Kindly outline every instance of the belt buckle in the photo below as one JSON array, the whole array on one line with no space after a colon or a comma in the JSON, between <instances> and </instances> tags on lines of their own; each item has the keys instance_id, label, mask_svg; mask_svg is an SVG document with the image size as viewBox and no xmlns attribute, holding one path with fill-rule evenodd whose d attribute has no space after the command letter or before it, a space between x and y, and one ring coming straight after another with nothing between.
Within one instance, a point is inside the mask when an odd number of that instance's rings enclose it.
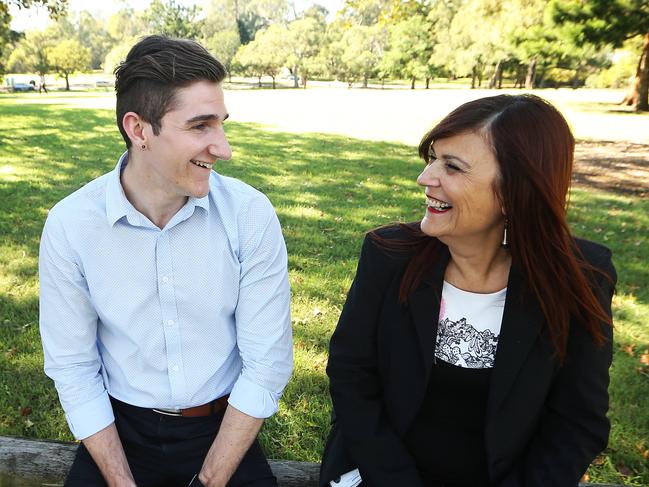
<instances>
[{"instance_id":1,"label":"belt buckle","mask_svg":"<svg viewBox=\"0 0 649 487\"><path fill-rule=\"evenodd\" d=\"M166 415L166 416L181 417L182 415L182 411L177 409L168 409L152 408L153 411L159 414Z\"/></svg>"}]
</instances>

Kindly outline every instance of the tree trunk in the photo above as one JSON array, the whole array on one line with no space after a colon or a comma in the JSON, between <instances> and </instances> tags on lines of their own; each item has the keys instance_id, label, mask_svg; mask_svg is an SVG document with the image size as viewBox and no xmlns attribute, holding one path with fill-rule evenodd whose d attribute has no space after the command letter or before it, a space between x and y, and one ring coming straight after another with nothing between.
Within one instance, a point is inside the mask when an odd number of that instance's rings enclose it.
<instances>
[{"instance_id":1,"label":"tree trunk","mask_svg":"<svg viewBox=\"0 0 649 487\"><path fill-rule=\"evenodd\" d=\"M475 89L476 87L477 70L475 66L473 66L472 71L471 89Z\"/></svg>"},{"instance_id":2,"label":"tree trunk","mask_svg":"<svg viewBox=\"0 0 649 487\"><path fill-rule=\"evenodd\" d=\"M516 80L514 88L518 88L522 89L524 87L525 75L525 67L521 65L519 65L516 69Z\"/></svg>"},{"instance_id":3,"label":"tree trunk","mask_svg":"<svg viewBox=\"0 0 649 487\"><path fill-rule=\"evenodd\" d=\"M531 89L535 88L536 76L536 69L537 61L534 57L529 64L526 78L525 83L525 89Z\"/></svg>"},{"instance_id":4,"label":"tree trunk","mask_svg":"<svg viewBox=\"0 0 649 487\"><path fill-rule=\"evenodd\" d=\"M638 63L635 77L632 81L628 92L624 99L621 103L628 106L633 106L636 111L649 111L649 32L643 35L643 48L640 59Z\"/></svg>"},{"instance_id":5,"label":"tree trunk","mask_svg":"<svg viewBox=\"0 0 649 487\"><path fill-rule=\"evenodd\" d=\"M571 84L572 89L576 89L579 87L580 83L580 76L582 67L580 64L575 70L574 76L572 77Z\"/></svg>"},{"instance_id":6,"label":"tree trunk","mask_svg":"<svg viewBox=\"0 0 649 487\"><path fill-rule=\"evenodd\" d=\"M276 87L275 76L271 76L272 80L272 89L276 89Z\"/></svg>"},{"instance_id":7,"label":"tree trunk","mask_svg":"<svg viewBox=\"0 0 649 487\"><path fill-rule=\"evenodd\" d=\"M430 85L431 78L430 77L426 77L425 79L426 85L425 84L425 89L429 89Z\"/></svg>"},{"instance_id":8,"label":"tree trunk","mask_svg":"<svg viewBox=\"0 0 649 487\"><path fill-rule=\"evenodd\" d=\"M298 79L298 67L296 66L295 65L293 69L294 81L294 88L299 88Z\"/></svg>"},{"instance_id":9,"label":"tree trunk","mask_svg":"<svg viewBox=\"0 0 649 487\"><path fill-rule=\"evenodd\" d=\"M304 74L302 76L302 81L303 89L306 89L307 85L307 76L308 75Z\"/></svg>"},{"instance_id":10,"label":"tree trunk","mask_svg":"<svg viewBox=\"0 0 649 487\"><path fill-rule=\"evenodd\" d=\"M261 88L262 86L261 80L261 76L258 76L258 87Z\"/></svg>"},{"instance_id":11,"label":"tree trunk","mask_svg":"<svg viewBox=\"0 0 649 487\"><path fill-rule=\"evenodd\" d=\"M545 75L547 74L547 70L548 66L545 64L543 64L540 71L536 82L536 86L539 88L545 88Z\"/></svg>"},{"instance_id":12,"label":"tree trunk","mask_svg":"<svg viewBox=\"0 0 649 487\"><path fill-rule=\"evenodd\" d=\"M67 73L65 73L64 78L65 78L66 86L65 90L69 92L70 91L69 80L69 74Z\"/></svg>"},{"instance_id":13,"label":"tree trunk","mask_svg":"<svg viewBox=\"0 0 649 487\"><path fill-rule=\"evenodd\" d=\"M490 77L489 85L489 89L494 89L499 86L498 85L498 81L502 76L503 64L502 60L498 60L491 78Z\"/></svg>"},{"instance_id":14,"label":"tree trunk","mask_svg":"<svg viewBox=\"0 0 649 487\"><path fill-rule=\"evenodd\" d=\"M363 88L368 88L368 80L369 76L368 74L364 74L363 79Z\"/></svg>"},{"instance_id":15,"label":"tree trunk","mask_svg":"<svg viewBox=\"0 0 649 487\"><path fill-rule=\"evenodd\" d=\"M414 77L412 78L411 79L411 84L410 89L414 90L415 88L416 78Z\"/></svg>"}]
</instances>

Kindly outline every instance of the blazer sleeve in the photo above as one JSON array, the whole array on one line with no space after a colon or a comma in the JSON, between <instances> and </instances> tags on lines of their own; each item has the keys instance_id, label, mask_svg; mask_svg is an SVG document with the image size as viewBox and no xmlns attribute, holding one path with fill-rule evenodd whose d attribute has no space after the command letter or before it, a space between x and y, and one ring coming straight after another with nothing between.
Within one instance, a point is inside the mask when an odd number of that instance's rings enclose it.
<instances>
[{"instance_id":1,"label":"blazer sleeve","mask_svg":"<svg viewBox=\"0 0 649 487\"><path fill-rule=\"evenodd\" d=\"M379 316L386 291L395 271L395 264L378 248L368 235L364 241L356 274L336 329L331 339L327 371L330 381L330 391L334 409L348 454L359 469L365 485L375 487L400 485L418 487L423 485L413 459L392 427L387 417L382 401L382 390L377 342Z\"/></svg>"},{"instance_id":2,"label":"blazer sleeve","mask_svg":"<svg viewBox=\"0 0 649 487\"><path fill-rule=\"evenodd\" d=\"M610 426L607 414L609 403L608 391L609 379L609 369L612 359L612 326L601 325L606 340L602 346L598 346L584 327L572 323L566 358L554 381L545 405L545 410L530 446L513 470L497 487L507 487L576 486L592 461L607 445ZM606 249L606 256L596 266L605 273L594 276L594 291L604 310L611 316L611 302L617 276L611 260L610 250Z\"/></svg>"}]
</instances>

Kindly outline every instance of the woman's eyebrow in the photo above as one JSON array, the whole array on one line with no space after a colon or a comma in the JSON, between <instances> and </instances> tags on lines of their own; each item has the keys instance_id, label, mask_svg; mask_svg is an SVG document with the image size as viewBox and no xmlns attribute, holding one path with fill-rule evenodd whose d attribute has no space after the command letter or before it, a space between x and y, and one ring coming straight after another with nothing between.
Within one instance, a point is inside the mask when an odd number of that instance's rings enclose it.
<instances>
[{"instance_id":1,"label":"woman's eyebrow","mask_svg":"<svg viewBox=\"0 0 649 487\"><path fill-rule=\"evenodd\" d=\"M442 154L436 157L443 159L444 159L448 161L453 160L458 162L465 166L465 167L470 168L471 166L470 164L461 158L457 156L450 154Z\"/></svg>"}]
</instances>

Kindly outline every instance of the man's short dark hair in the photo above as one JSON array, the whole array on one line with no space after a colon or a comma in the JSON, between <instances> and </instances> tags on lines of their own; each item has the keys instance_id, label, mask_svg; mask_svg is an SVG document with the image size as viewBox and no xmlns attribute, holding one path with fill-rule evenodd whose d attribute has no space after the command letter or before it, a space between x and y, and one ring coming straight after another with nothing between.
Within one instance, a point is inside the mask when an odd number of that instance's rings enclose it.
<instances>
[{"instance_id":1,"label":"man's short dark hair","mask_svg":"<svg viewBox=\"0 0 649 487\"><path fill-rule=\"evenodd\" d=\"M201 45L194 41L183 39L177 39L156 35L143 38L132 47L127 56L115 69L116 113L118 127L126 143L127 148L131 148L131 141L125 131L122 123L124 115L128 112L135 112L145 121L151 124L154 134L159 135L161 127L161 120L165 114L174 108L175 96L178 89L203 80L219 83L227 76L227 69Z\"/></svg>"}]
</instances>

